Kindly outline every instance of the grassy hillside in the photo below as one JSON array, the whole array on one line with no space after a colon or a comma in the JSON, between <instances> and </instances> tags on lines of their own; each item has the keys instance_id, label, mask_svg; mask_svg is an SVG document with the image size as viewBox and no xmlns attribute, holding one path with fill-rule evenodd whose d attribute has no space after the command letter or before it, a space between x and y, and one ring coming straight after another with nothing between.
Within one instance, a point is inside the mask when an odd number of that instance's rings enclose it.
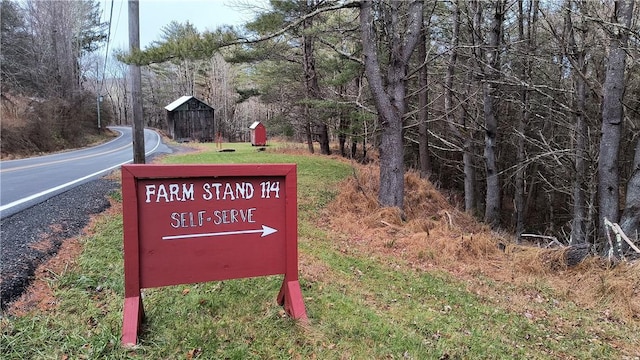
<instances>
[{"instance_id":1,"label":"grassy hillside","mask_svg":"<svg viewBox=\"0 0 640 360\"><path fill-rule=\"evenodd\" d=\"M515 247L449 205L446 198L427 183L408 173L408 204L403 220L399 212L375 206L376 168L359 166L337 158L305 155L290 147L259 152L244 144L225 144L236 152L216 152L214 146L201 145L202 151L163 158L164 163L298 163L300 278L310 324L304 325L289 319L274 300L283 279L279 276L184 285L144 290L144 302L147 317L138 347L126 350L120 346L123 295L122 228L120 194L113 194L113 209L96 220L86 237L66 244L59 259L40 269L40 284L52 290L48 295L25 299L13 308L13 314L2 318L2 354L7 359L139 358L144 359L510 359L631 359L640 356L640 319L638 315L638 265L628 264L609 270L590 260L576 270L560 266L557 252Z\"/></svg>"}]
</instances>

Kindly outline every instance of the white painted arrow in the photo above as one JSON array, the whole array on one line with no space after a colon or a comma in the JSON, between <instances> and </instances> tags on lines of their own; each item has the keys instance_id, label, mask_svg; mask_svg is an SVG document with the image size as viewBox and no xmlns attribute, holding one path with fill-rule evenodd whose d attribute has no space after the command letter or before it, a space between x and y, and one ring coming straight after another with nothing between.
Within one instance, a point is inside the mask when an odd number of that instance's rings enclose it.
<instances>
[{"instance_id":1,"label":"white painted arrow","mask_svg":"<svg viewBox=\"0 0 640 360\"><path fill-rule=\"evenodd\" d=\"M206 237L220 236L229 235L250 234L255 233L262 233L261 238L279 231L275 229L262 224L262 229L250 230L246 230L230 231L213 233L191 234L168 236L162 236L162 240L171 240L191 238Z\"/></svg>"}]
</instances>

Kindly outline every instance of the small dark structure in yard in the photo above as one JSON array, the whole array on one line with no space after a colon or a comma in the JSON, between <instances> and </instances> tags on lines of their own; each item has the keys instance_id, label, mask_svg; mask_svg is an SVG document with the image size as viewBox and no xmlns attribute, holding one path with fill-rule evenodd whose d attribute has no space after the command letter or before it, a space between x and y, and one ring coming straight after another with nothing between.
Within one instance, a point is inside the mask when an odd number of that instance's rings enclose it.
<instances>
[{"instance_id":1,"label":"small dark structure in yard","mask_svg":"<svg viewBox=\"0 0 640 360\"><path fill-rule=\"evenodd\" d=\"M266 130L265 126L260 122L256 121L249 127L251 134L251 142L252 146L265 146L267 141Z\"/></svg>"},{"instance_id":2,"label":"small dark structure in yard","mask_svg":"<svg viewBox=\"0 0 640 360\"><path fill-rule=\"evenodd\" d=\"M183 96L165 107L167 111L167 118L169 135L176 141L189 141L212 142L214 139L214 108L213 108L200 100L192 96Z\"/></svg>"}]
</instances>

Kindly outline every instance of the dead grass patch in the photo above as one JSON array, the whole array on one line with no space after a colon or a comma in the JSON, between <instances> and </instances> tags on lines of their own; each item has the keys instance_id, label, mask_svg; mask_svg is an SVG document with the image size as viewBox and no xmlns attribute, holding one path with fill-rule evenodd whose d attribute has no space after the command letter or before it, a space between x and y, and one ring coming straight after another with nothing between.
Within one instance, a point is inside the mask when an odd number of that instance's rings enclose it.
<instances>
[{"instance_id":1,"label":"dead grass patch","mask_svg":"<svg viewBox=\"0 0 640 360\"><path fill-rule=\"evenodd\" d=\"M503 302L505 306L516 311L527 308L541 300L544 304L558 299L548 299L539 291L531 291L532 284L545 284L565 300L571 301L581 308L593 310L624 321L640 321L640 265L636 263L622 263L612 268L596 257L588 257L576 266L567 266L567 248L545 249L511 244L507 236L492 231L469 215L457 209L429 182L420 178L416 172L408 172L405 176L405 206L404 221L400 209L379 208L376 198L379 185L378 167L374 165L354 165L354 175L340 185L341 192L325 211L323 220L336 232L347 235L334 238L346 243L345 247L354 247L363 252L376 255L401 257L416 269L426 270L440 268L456 275L468 282L470 290L488 299L509 299ZM516 290L489 286L483 278L511 285Z\"/></svg>"},{"instance_id":2,"label":"dead grass patch","mask_svg":"<svg viewBox=\"0 0 640 360\"><path fill-rule=\"evenodd\" d=\"M76 260L83 251L84 245L78 236L64 240L55 255L37 267L34 274L34 280L18 299L11 303L7 310L7 313L14 316L23 316L33 312L40 312L49 311L53 309L57 306L58 302L51 288L50 283L63 274L72 269L76 266ZM101 216L106 216L121 213L122 209L122 203L110 200L111 206L105 212L91 216L89 222L82 232L86 235L91 235L96 226L96 223ZM44 239L32 245L35 250L49 252L54 245L48 237L43 236ZM58 232L62 231L62 227L56 224L51 226L52 232Z\"/></svg>"},{"instance_id":3,"label":"dead grass patch","mask_svg":"<svg viewBox=\"0 0 640 360\"><path fill-rule=\"evenodd\" d=\"M279 153L291 155L309 155L308 145L304 143L298 143L280 140L278 139L271 139L268 143L267 149L270 151L274 151Z\"/></svg>"}]
</instances>

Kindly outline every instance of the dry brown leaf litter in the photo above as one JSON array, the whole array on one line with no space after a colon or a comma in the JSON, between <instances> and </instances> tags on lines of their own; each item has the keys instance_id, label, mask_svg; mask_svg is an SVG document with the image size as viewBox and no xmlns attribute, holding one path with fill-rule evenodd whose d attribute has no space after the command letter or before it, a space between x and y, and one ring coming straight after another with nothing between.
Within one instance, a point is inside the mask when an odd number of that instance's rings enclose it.
<instances>
[{"instance_id":1,"label":"dry brown leaf litter","mask_svg":"<svg viewBox=\"0 0 640 360\"><path fill-rule=\"evenodd\" d=\"M545 249L512 244L506 235L494 232L468 214L455 208L431 183L423 179L415 172L408 172L405 176L405 206L404 221L400 209L378 207L376 195L379 187L378 167L374 165L354 165L354 175L339 185L341 192L325 212L323 222L327 222L334 232L344 234L338 237L345 247L357 247L359 251L386 256L395 256L406 260L413 268L424 270L439 268L461 277L468 282L470 290L488 298L509 298L504 304L514 310L526 308L532 299L541 299L539 292L534 291L535 295L529 294L531 286L542 282L552 288L565 300L572 301L582 308L589 309L626 321L640 322L640 263L623 263L611 268L594 256L573 267L565 266L566 249ZM525 295L510 295L486 285L478 276L517 286ZM557 299L544 299L544 301L560 301Z\"/></svg>"}]
</instances>

